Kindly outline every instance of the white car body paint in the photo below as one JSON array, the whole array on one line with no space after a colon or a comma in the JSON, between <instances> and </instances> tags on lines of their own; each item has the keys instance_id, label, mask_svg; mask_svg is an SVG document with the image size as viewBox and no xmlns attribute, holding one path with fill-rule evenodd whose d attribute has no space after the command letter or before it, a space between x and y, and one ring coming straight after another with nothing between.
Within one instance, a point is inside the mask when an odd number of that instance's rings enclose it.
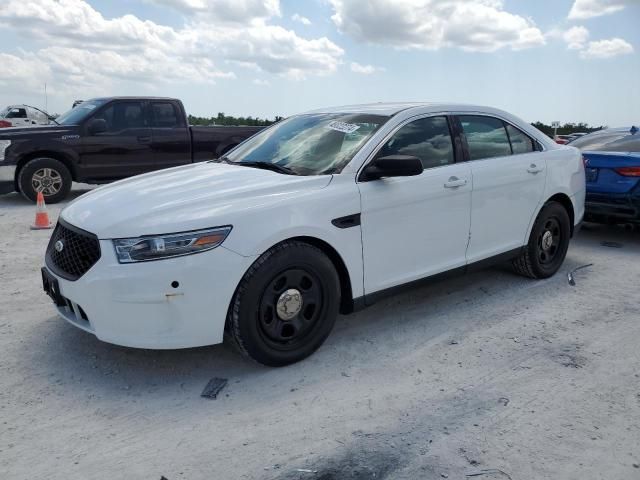
<instances>
[{"instance_id":1,"label":"white car body paint","mask_svg":"<svg viewBox=\"0 0 640 480\"><path fill-rule=\"evenodd\" d=\"M333 248L346 267L354 299L507 252L526 244L535 218L547 199L562 193L572 200L575 225L583 219L585 187L581 155L576 149L559 145L526 123L502 111L484 107L437 104L373 104L319 110L314 112L352 112L392 116L366 143L339 174L314 176L291 176L265 170L214 163L202 163L145 174L96 189L71 203L61 214L62 221L92 233L100 239L101 257L89 271L73 282L51 273L59 282L60 293L74 305L81 306L89 320L80 319L76 308L58 307L59 313L71 323L96 335L101 340L125 346L151 348L183 348L221 343L227 314L236 287L253 262L270 247L293 237L308 237ZM358 182L358 174L387 137L407 121L424 116L475 113L498 117L522 130L542 145L544 151L447 165L425 170L422 175ZM188 231L230 225L234 227L220 248L187 256L133 264L118 264L111 239ZM332 219L361 213L361 225L353 228L335 228ZM455 189L444 186L454 178L461 182ZM529 173L532 163L541 170Z\"/></svg>"}]
</instances>

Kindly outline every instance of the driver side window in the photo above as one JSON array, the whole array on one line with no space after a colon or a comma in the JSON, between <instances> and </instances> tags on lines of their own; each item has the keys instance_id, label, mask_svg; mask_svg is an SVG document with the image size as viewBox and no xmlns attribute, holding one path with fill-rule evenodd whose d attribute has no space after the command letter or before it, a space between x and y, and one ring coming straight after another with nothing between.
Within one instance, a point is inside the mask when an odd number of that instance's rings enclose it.
<instances>
[{"instance_id":1,"label":"driver side window","mask_svg":"<svg viewBox=\"0 0 640 480\"><path fill-rule=\"evenodd\" d=\"M382 148L376 156L381 157L395 155L407 155L419 157L424 169L437 167L454 163L454 155L453 144L447 118L442 116L424 118L414 121L400 128Z\"/></svg>"}]
</instances>

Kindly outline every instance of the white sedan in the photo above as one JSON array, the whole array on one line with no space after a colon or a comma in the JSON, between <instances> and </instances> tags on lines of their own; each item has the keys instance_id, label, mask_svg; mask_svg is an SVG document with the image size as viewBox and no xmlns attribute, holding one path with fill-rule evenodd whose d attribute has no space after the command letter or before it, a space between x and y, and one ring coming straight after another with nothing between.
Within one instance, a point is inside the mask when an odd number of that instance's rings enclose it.
<instances>
[{"instance_id":1,"label":"white sedan","mask_svg":"<svg viewBox=\"0 0 640 480\"><path fill-rule=\"evenodd\" d=\"M558 145L528 124L503 111L478 106L404 103L361 105L319 110L290 117L259 133L217 160L134 177L94 190L64 208L49 244L42 273L44 286L63 318L107 342L130 347L169 349L217 344L227 335L243 353L266 365L279 366L298 361L313 353L327 338L339 313L349 313L369 305L381 297L436 275L464 271L498 261L511 261L516 272L536 279L554 275L564 261L571 237L583 217L585 193L584 165L578 149Z\"/></svg>"}]
</instances>

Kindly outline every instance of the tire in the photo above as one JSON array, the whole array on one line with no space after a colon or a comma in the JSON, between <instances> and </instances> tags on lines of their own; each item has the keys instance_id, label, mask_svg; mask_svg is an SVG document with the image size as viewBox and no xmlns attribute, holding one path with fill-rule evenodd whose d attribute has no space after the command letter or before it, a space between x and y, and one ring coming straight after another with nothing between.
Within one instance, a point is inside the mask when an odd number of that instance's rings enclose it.
<instances>
[{"instance_id":1,"label":"tire","mask_svg":"<svg viewBox=\"0 0 640 480\"><path fill-rule=\"evenodd\" d=\"M72 177L70 172L66 166L58 160L51 158L36 158L26 163L20 170L18 174L17 181L20 192L26 199L36 202L38 190L42 190L46 203L57 203L67 197L72 185Z\"/></svg>"},{"instance_id":2,"label":"tire","mask_svg":"<svg viewBox=\"0 0 640 480\"><path fill-rule=\"evenodd\" d=\"M556 202L548 202L541 210L537 217L531 232L528 244L525 247L522 254L511 263L516 273L530 278L541 279L553 276L558 270L565 259L569 244L571 227L569 214L563 206Z\"/></svg>"},{"instance_id":3,"label":"tire","mask_svg":"<svg viewBox=\"0 0 640 480\"><path fill-rule=\"evenodd\" d=\"M340 286L338 274L331 260L319 249L303 242L287 241L275 246L263 254L247 271L236 290L230 306L227 321L227 334L241 353L264 365L278 367L297 362L309 356L319 348L328 336L337 318L340 302Z\"/></svg>"}]
</instances>

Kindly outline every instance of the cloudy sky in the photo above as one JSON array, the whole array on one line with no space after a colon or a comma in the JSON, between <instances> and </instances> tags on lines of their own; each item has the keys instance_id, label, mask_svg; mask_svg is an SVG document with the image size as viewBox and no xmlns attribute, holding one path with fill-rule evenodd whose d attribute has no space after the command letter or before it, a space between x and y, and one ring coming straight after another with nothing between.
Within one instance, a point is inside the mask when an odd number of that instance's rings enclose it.
<instances>
[{"instance_id":1,"label":"cloudy sky","mask_svg":"<svg viewBox=\"0 0 640 480\"><path fill-rule=\"evenodd\" d=\"M181 98L192 115L214 116L220 110L228 114L262 116L286 115L327 105L396 100L444 101L484 104L504 108L530 121L579 121L623 127L640 121L640 0L137 0L0 0L0 108L13 102L44 106L44 84L47 83L49 111L61 113L75 100L107 95L161 95Z\"/></svg>"}]
</instances>

